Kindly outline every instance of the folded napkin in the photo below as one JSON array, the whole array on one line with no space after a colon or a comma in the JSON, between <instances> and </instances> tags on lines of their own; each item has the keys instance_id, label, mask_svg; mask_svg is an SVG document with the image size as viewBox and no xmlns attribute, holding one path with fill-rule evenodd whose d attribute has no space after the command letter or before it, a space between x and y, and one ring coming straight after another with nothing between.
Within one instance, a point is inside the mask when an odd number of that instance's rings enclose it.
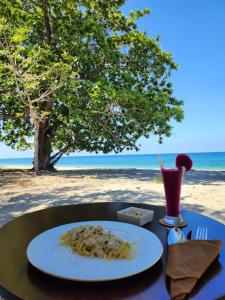
<instances>
[{"instance_id":1,"label":"folded napkin","mask_svg":"<svg viewBox=\"0 0 225 300\"><path fill-rule=\"evenodd\" d=\"M203 274L210 265L215 259L218 256L220 248L223 243L219 240L193 240L182 243L175 244L168 247L168 259L166 273L170 278L170 290L171 298L175 300L179 300L184 299L191 291L195 285L197 281Z\"/></svg>"}]
</instances>

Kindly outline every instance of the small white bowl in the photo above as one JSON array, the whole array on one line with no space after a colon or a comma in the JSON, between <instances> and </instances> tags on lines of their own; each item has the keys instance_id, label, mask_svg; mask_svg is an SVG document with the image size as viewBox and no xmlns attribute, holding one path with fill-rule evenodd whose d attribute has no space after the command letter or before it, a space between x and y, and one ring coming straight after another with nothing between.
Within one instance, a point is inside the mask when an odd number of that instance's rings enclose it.
<instances>
[{"instance_id":1,"label":"small white bowl","mask_svg":"<svg viewBox=\"0 0 225 300\"><path fill-rule=\"evenodd\" d=\"M135 207L128 207L128 208L118 211L117 210L117 214L118 220L134 224L139 226L143 226L143 225L148 223L152 221L154 213L154 212L155 211L146 209Z\"/></svg>"}]
</instances>

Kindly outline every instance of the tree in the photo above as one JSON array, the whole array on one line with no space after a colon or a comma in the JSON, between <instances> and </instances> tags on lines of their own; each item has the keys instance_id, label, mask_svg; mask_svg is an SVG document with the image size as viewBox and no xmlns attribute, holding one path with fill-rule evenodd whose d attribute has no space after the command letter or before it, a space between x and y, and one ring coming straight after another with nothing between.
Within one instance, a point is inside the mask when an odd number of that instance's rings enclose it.
<instances>
[{"instance_id":1,"label":"tree","mask_svg":"<svg viewBox=\"0 0 225 300\"><path fill-rule=\"evenodd\" d=\"M51 169L64 153L83 150L107 153L111 151L120 152L125 149L138 149L137 140L142 136L148 137L152 134L157 135L161 143L164 136L170 136L172 131L171 120L181 121L183 117L182 102L173 96L172 83L168 81L172 71L177 68L170 53L161 49L158 43L159 37L153 38L137 29L136 20L149 13L149 9L133 11L127 17L119 10L126 0L0 0L0 114L1 118L0 129L0 140L13 148L20 149L34 148L34 168L36 172Z\"/></svg>"}]
</instances>

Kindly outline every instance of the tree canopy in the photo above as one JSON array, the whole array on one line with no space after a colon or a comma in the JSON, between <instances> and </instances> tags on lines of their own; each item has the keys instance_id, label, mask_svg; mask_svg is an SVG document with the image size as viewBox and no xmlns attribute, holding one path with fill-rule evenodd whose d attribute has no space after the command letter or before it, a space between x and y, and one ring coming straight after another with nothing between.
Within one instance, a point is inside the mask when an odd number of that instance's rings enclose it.
<instances>
[{"instance_id":1,"label":"tree canopy","mask_svg":"<svg viewBox=\"0 0 225 300\"><path fill-rule=\"evenodd\" d=\"M169 137L172 133L171 120L181 121L183 117L182 101L174 97L172 84L169 80L172 71L178 69L169 52L162 50L159 44L159 37L151 37L137 28L136 20L151 12L147 9L132 11L126 17L120 10L126 0L0 0L0 130L0 140L17 149L35 148L34 163L37 169L48 169L65 153L82 150L107 153L112 151L119 152L125 149L138 149L137 141L141 136L148 137L153 134L158 136L161 143L163 136Z\"/></svg>"}]
</instances>

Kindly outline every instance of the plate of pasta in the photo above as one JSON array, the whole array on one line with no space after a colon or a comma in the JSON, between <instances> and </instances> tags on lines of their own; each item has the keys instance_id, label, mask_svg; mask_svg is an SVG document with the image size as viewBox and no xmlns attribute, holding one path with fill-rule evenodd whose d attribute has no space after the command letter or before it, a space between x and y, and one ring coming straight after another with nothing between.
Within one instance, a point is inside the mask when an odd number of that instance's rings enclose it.
<instances>
[{"instance_id":1,"label":"plate of pasta","mask_svg":"<svg viewBox=\"0 0 225 300\"><path fill-rule=\"evenodd\" d=\"M112 221L86 221L67 224L56 227L41 233L32 240L28 246L27 251L27 256L30 263L39 270L53 276L69 280L80 281L106 281L124 278L137 274L144 271L152 266L161 258L163 251L163 247L157 236L148 230L132 224Z\"/></svg>"}]
</instances>

